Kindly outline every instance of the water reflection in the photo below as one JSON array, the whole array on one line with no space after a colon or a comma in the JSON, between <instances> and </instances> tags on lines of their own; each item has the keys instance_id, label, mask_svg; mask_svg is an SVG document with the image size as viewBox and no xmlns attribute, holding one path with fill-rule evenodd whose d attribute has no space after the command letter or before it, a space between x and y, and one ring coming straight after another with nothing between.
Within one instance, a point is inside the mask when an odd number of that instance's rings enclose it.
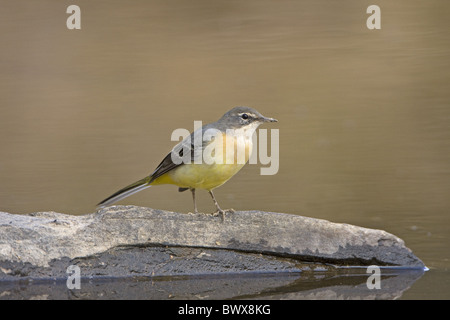
<instances>
[{"instance_id":1,"label":"water reflection","mask_svg":"<svg viewBox=\"0 0 450 320\"><path fill-rule=\"evenodd\" d=\"M423 275L423 271L413 270L383 270L379 289L368 289L366 282L369 276L363 272L347 270L339 273L315 272L311 274L240 275L225 276L183 277L138 278L83 280L79 290L68 290L65 281L35 281L30 285L14 282L0 284L0 296L4 299L47 299L51 300L70 299L146 299L150 300L163 299L187 300L262 299L328 300L343 299L398 299Z\"/></svg>"}]
</instances>

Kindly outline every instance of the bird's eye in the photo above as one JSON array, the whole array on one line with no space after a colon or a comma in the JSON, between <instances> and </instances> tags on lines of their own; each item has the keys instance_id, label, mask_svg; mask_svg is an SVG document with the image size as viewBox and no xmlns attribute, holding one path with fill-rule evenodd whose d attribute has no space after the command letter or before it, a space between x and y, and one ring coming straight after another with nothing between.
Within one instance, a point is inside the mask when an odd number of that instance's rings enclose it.
<instances>
[{"instance_id":1,"label":"bird's eye","mask_svg":"<svg viewBox=\"0 0 450 320\"><path fill-rule=\"evenodd\" d=\"M248 114L244 113L244 115L243 113L241 117L243 118L241 119L247 120L249 118Z\"/></svg>"}]
</instances>

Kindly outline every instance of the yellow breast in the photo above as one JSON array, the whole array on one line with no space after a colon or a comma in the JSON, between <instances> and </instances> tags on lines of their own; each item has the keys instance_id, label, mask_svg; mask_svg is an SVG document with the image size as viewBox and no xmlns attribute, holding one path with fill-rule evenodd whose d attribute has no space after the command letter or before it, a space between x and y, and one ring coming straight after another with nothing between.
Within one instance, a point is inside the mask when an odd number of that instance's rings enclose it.
<instances>
[{"instance_id":1,"label":"yellow breast","mask_svg":"<svg viewBox=\"0 0 450 320\"><path fill-rule=\"evenodd\" d=\"M202 189L211 190L223 184L233 176L243 167L250 157L252 150L252 139L248 139L243 136L228 135L224 135L221 143L214 142L214 148L210 148L213 162L196 164L184 164L178 167L155 180L154 184L174 184L181 187L197 188Z\"/></svg>"}]
</instances>

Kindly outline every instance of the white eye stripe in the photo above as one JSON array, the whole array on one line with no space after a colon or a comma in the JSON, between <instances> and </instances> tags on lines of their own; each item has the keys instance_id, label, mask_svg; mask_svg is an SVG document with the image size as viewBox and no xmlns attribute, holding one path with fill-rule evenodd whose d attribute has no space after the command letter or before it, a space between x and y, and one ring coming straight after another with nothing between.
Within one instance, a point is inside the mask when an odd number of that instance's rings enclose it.
<instances>
[{"instance_id":1,"label":"white eye stripe","mask_svg":"<svg viewBox=\"0 0 450 320\"><path fill-rule=\"evenodd\" d=\"M249 117L253 117L254 119L255 115L254 114L246 112L242 113L237 114L241 117L244 115L247 115Z\"/></svg>"}]
</instances>

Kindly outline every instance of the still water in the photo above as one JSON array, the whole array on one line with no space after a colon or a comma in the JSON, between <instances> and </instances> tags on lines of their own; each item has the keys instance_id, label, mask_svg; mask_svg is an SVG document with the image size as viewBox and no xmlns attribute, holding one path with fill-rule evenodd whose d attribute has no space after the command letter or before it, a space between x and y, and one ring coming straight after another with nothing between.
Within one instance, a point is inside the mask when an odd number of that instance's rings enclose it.
<instances>
[{"instance_id":1,"label":"still water","mask_svg":"<svg viewBox=\"0 0 450 320\"><path fill-rule=\"evenodd\" d=\"M442 1L375 1L381 7L381 30L369 30L366 26L368 2L360 1L192 1L75 1L81 9L81 30L67 30L67 3L54 0L35 1L1 1L0 30L0 210L17 214L41 211L54 211L72 214L92 213L97 203L118 189L151 173L176 142L169 141L172 131L177 128L193 129L193 121L213 122L233 106L250 105L267 116L277 118L279 122L270 126L279 130L279 171L274 175L259 175L261 165L249 165L214 193L222 207L242 210L253 209L291 213L385 230L399 236L431 270L404 292L401 298L450 298L450 193L450 45L448 12L450 4ZM120 203L184 212L193 210L189 192L179 193L174 186L157 186L128 198ZM197 200L200 210L212 211L214 207L207 193L199 191Z\"/></svg>"}]
</instances>

